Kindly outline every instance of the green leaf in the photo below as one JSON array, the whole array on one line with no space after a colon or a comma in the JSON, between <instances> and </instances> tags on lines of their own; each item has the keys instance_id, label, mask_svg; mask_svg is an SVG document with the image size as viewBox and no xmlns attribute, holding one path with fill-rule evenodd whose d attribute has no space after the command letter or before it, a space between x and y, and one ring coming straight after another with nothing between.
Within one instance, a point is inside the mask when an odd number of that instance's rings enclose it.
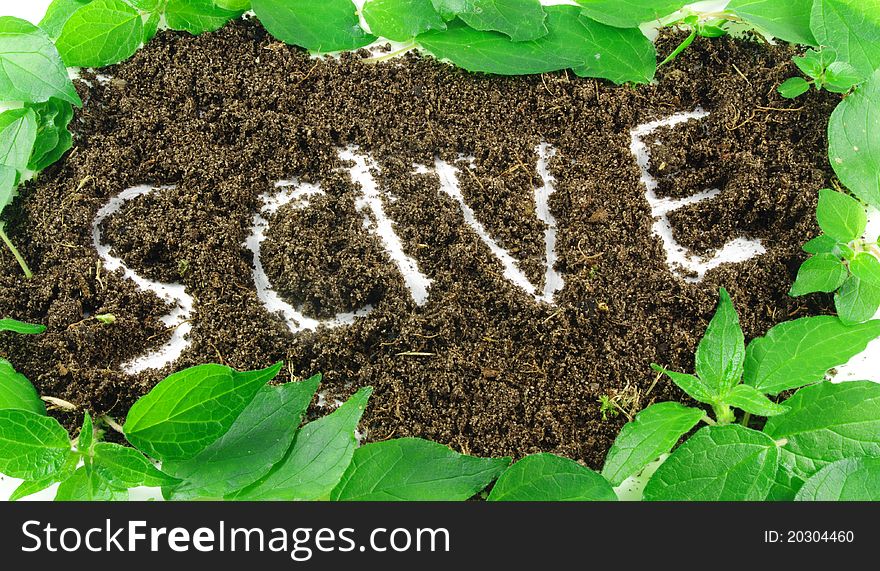
<instances>
[{"instance_id":1,"label":"green leaf","mask_svg":"<svg viewBox=\"0 0 880 571\"><path fill-rule=\"evenodd\" d=\"M331 495L332 501L465 501L494 481L510 464L510 458L478 458L457 453L444 445L417 438L403 438L369 444L355 450L351 463Z\"/></svg>"},{"instance_id":2,"label":"green leaf","mask_svg":"<svg viewBox=\"0 0 880 571\"><path fill-rule=\"evenodd\" d=\"M865 78L853 67L849 64L844 62L834 62L827 68L823 86L829 91L836 93L846 93Z\"/></svg>"},{"instance_id":3,"label":"green leaf","mask_svg":"<svg viewBox=\"0 0 880 571\"><path fill-rule=\"evenodd\" d=\"M0 214L6 206L12 203L13 199L17 196L17 181L19 177L19 173L13 168L0 164ZM19 327L15 324L26 325L9 319L0 319L0 332L5 331L18 331L12 327ZM9 326L4 327L4 322L13 324ZM2 229L2 223L0 223L0 229Z\"/></svg>"},{"instance_id":4,"label":"green leaf","mask_svg":"<svg viewBox=\"0 0 880 571\"><path fill-rule=\"evenodd\" d=\"M739 319L728 292L723 288L719 289L720 300L715 313L707 329L696 350L695 367L697 375L707 388L710 395L722 395L741 381L745 356L745 347L744 336L739 323Z\"/></svg>"},{"instance_id":5,"label":"green leaf","mask_svg":"<svg viewBox=\"0 0 880 571\"><path fill-rule=\"evenodd\" d=\"M95 428L91 417L89 413L85 411L83 423L81 427L77 442L77 450L84 455L91 455L91 448L95 441Z\"/></svg>"},{"instance_id":6,"label":"green leaf","mask_svg":"<svg viewBox=\"0 0 880 571\"><path fill-rule=\"evenodd\" d=\"M60 484L56 494L55 501L123 501L129 498L127 490L114 487L104 478L99 470L92 466L86 465L80 467L67 479Z\"/></svg>"},{"instance_id":7,"label":"green leaf","mask_svg":"<svg viewBox=\"0 0 880 571\"><path fill-rule=\"evenodd\" d=\"M280 371L282 363L261 370L249 372L238 372L228 367L213 364L197 366L173 374L161 382L131 407L123 429L127 439L136 447L150 456L163 461L182 460L194 457L227 432L235 420L253 399L257 392Z\"/></svg>"},{"instance_id":8,"label":"green leaf","mask_svg":"<svg viewBox=\"0 0 880 571\"><path fill-rule=\"evenodd\" d=\"M700 379L693 375L672 371L664 368L656 364L650 366L656 371L664 374L670 377L676 385L692 398L700 402L712 403L716 396L711 394L708 388Z\"/></svg>"},{"instance_id":9,"label":"green leaf","mask_svg":"<svg viewBox=\"0 0 880 571\"><path fill-rule=\"evenodd\" d=\"M270 472L252 485L232 495L227 499L242 500L310 500L327 499L340 480L351 462L357 442L354 434L373 388L367 387L358 391L333 413L312 422L303 427L296 436L294 443L284 458L272 468Z\"/></svg>"},{"instance_id":10,"label":"green leaf","mask_svg":"<svg viewBox=\"0 0 880 571\"><path fill-rule=\"evenodd\" d=\"M420 44L437 58L446 59L467 70L505 75L517 75L542 73L572 68L577 72L618 82L647 82L652 79L656 68L656 57L653 45L639 30L621 30L581 18L576 6L546 6L548 34L537 40L525 42L514 42L502 34L475 30L461 23L451 22L445 32L429 32L419 37Z\"/></svg>"},{"instance_id":11,"label":"green leaf","mask_svg":"<svg viewBox=\"0 0 880 571\"><path fill-rule=\"evenodd\" d=\"M37 123L35 113L29 109L14 109L0 113L0 163L15 168L17 172L24 173L27 168L37 135Z\"/></svg>"},{"instance_id":12,"label":"green leaf","mask_svg":"<svg viewBox=\"0 0 880 571\"><path fill-rule=\"evenodd\" d=\"M73 108L67 103L52 97L48 102L37 104L28 105L36 114L38 127L36 141L29 161L28 168L34 171L40 171L59 160L73 145L72 137L67 128L73 117Z\"/></svg>"},{"instance_id":13,"label":"green leaf","mask_svg":"<svg viewBox=\"0 0 880 571\"><path fill-rule=\"evenodd\" d=\"M880 65L880 0L814 0L811 16L811 28L818 45L827 46L835 50L840 61L850 63L864 78L872 74Z\"/></svg>"},{"instance_id":14,"label":"green leaf","mask_svg":"<svg viewBox=\"0 0 880 571\"><path fill-rule=\"evenodd\" d=\"M492 31L499 32L509 37L514 41L528 41L537 39L549 33L545 23L546 14L538 0L432 0L435 8L445 19L450 20L457 16L470 27L482 31Z\"/></svg>"},{"instance_id":15,"label":"green leaf","mask_svg":"<svg viewBox=\"0 0 880 571\"><path fill-rule=\"evenodd\" d=\"M162 15L163 14L157 12L150 15L146 22L144 24L143 32L144 34L143 43L146 44L150 42L154 38L158 32L158 28Z\"/></svg>"},{"instance_id":16,"label":"green leaf","mask_svg":"<svg viewBox=\"0 0 880 571\"><path fill-rule=\"evenodd\" d=\"M218 30L228 22L241 16L242 11L227 10L216 5L210 0L169 0L165 10L165 17L168 27L173 30L185 31L194 35Z\"/></svg>"},{"instance_id":17,"label":"green leaf","mask_svg":"<svg viewBox=\"0 0 880 571\"><path fill-rule=\"evenodd\" d=\"M21 101L35 103L43 102L55 97L79 106L83 104L77 94L55 47L45 32L28 22L17 18L0 16L0 101Z\"/></svg>"},{"instance_id":18,"label":"green leaf","mask_svg":"<svg viewBox=\"0 0 880 571\"><path fill-rule=\"evenodd\" d=\"M0 414L0 473L12 477L24 479L40 479L59 471L72 453L70 441L66 430L53 418L27 410L13 409L1 409Z\"/></svg>"},{"instance_id":19,"label":"green leaf","mask_svg":"<svg viewBox=\"0 0 880 571\"><path fill-rule=\"evenodd\" d=\"M689 1L685 0L576 0L582 7L585 15L602 23L620 28L637 28L641 23L653 22L682 8Z\"/></svg>"},{"instance_id":20,"label":"green leaf","mask_svg":"<svg viewBox=\"0 0 880 571\"><path fill-rule=\"evenodd\" d=\"M501 475L488 497L488 501L616 501L617 497L610 484L599 474L569 459L551 454L543 453L527 456L513 465Z\"/></svg>"},{"instance_id":21,"label":"green leaf","mask_svg":"<svg viewBox=\"0 0 880 571\"><path fill-rule=\"evenodd\" d=\"M747 22L760 28L775 37L788 42L810 45L818 45L811 29L811 16L813 0L732 0L726 8Z\"/></svg>"},{"instance_id":22,"label":"green leaf","mask_svg":"<svg viewBox=\"0 0 880 571\"><path fill-rule=\"evenodd\" d=\"M75 11L89 3L92 0L53 0L51 4L49 5L43 18L39 23L39 27L44 30L53 41L58 38L64 25L70 17Z\"/></svg>"},{"instance_id":23,"label":"green leaf","mask_svg":"<svg viewBox=\"0 0 880 571\"><path fill-rule=\"evenodd\" d=\"M360 27L354 4L349 0L324 0L317 2L310 0L252 0L252 8L263 25L275 38L286 43L301 46L312 52L329 52L358 49L374 41L376 37L367 33Z\"/></svg>"},{"instance_id":24,"label":"green leaf","mask_svg":"<svg viewBox=\"0 0 880 571\"><path fill-rule=\"evenodd\" d=\"M638 473L648 464L671 450L683 435L695 427L706 414L701 410L684 406L675 402L662 402L648 407L637 414L634 420L624 425L607 454L602 474L612 485L619 486L625 479Z\"/></svg>"},{"instance_id":25,"label":"green leaf","mask_svg":"<svg viewBox=\"0 0 880 571\"><path fill-rule=\"evenodd\" d=\"M856 200L842 193L827 189L821 189L819 193L819 199L816 216L820 227L826 235L840 242L847 243L860 237L864 234L867 223L867 215L864 207Z\"/></svg>"},{"instance_id":26,"label":"green leaf","mask_svg":"<svg viewBox=\"0 0 880 571\"><path fill-rule=\"evenodd\" d=\"M808 259L801 265L796 279L788 294L795 297L818 292L834 292L848 279L849 272L845 264L836 256L832 254L819 254Z\"/></svg>"},{"instance_id":27,"label":"green leaf","mask_svg":"<svg viewBox=\"0 0 880 571\"><path fill-rule=\"evenodd\" d=\"M48 488L52 485L62 480L58 478L58 473L38 480L27 480L22 482L13 492L7 501L15 501L42 491ZM67 479L72 473L63 479Z\"/></svg>"},{"instance_id":28,"label":"green leaf","mask_svg":"<svg viewBox=\"0 0 880 571\"><path fill-rule=\"evenodd\" d=\"M264 386L236 420L228 432L201 453L190 460L164 462L163 470L184 481L165 493L167 499L182 500L201 498L221 498L248 486L267 474L271 468L285 456L293 441L302 418L311 401L320 381L320 374L307 380L276 386Z\"/></svg>"},{"instance_id":29,"label":"green leaf","mask_svg":"<svg viewBox=\"0 0 880 571\"><path fill-rule=\"evenodd\" d=\"M821 78L825 73L828 67L836 61L837 55L835 51L829 48L821 48L817 50L813 49L807 50L803 56L796 56L791 59L799 69L806 75L812 78L817 79Z\"/></svg>"},{"instance_id":30,"label":"green leaf","mask_svg":"<svg viewBox=\"0 0 880 571\"><path fill-rule=\"evenodd\" d=\"M736 425L705 427L674 451L652 476L644 491L644 499L650 501L763 501L770 490L777 467L778 455L777 446L773 439L762 433Z\"/></svg>"},{"instance_id":31,"label":"green leaf","mask_svg":"<svg viewBox=\"0 0 880 571\"><path fill-rule=\"evenodd\" d=\"M442 17L436 11L430 0L370 0L363 7L362 14L371 31L375 35L401 42L409 40L425 32L432 30L446 30L446 24Z\"/></svg>"},{"instance_id":32,"label":"green leaf","mask_svg":"<svg viewBox=\"0 0 880 571\"><path fill-rule=\"evenodd\" d=\"M800 77L792 77L782 83L778 88L780 95L785 98L792 99L796 98L805 93L810 89L810 84L804 79Z\"/></svg>"},{"instance_id":33,"label":"green leaf","mask_svg":"<svg viewBox=\"0 0 880 571\"><path fill-rule=\"evenodd\" d=\"M588 57L585 65L574 68L574 73L581 77L593 77L607 79L617 84L630 83L650 83L653 79L657 68L656 51L653 43L637 28L621 29L607 26L582 15L579 19L587 31L585 46L589 47L592 54Z\"/></svg>"},{"instance_id":34,"label":"green leaf","mask_svg":"<svg viewBox=\"0 0 880 571\"><path fill-rule=\"evenodd\" d=\"M843 284L834 296L835 307L841 321L848 325L859 324L872 320L880 307L880 287L872 283L861 279L855 275L851 275Z\"/></svg>"},{"instance_id":35,"label":"green leaf","mask_svg":"<svg viewBox=\"0 0 880 571\"><path fill-rule=\"evenodd\" d=\"M837 241L830 237L823 234L810 240L803 245L802 249L806 252L812 254L816 254L833 253L838 245Z\"/></svg>"},{"instance_id":36,"label":"green leaf","mask_svg":"<svg viewBox=\"0 0 880 571\"><path fill-rule=\"evenodd\" d=\"M880 458L848 458L827 465L805 482L795 497L795 501L880 501Z\"/></svg>"},{"instance_id":37,"label":"green leaf","mask_svg":"<svg viewBox=\"0 0 880 571\"><path fill-rule=\"evenodd\" d=\"M791 409L785 414L770 418L763 431L774 439L787 441L782 448L793 456L791 471L796 478L806 480L826 465L845 458L880 455L880 384L866 381L838 383L824 382L804 388L783 403Z\"/></svg>"},{"instance_id":38,"label":"green leaf","mask_svg":"<svg viewBox=\"0 0 880 571\"><path fill-rule=\"evenodd\" d=\"M862 252L855 256L850 265L850 270L854 276L858 277L862 281L876 286L880 286L880 261L870 253Z\"/></svg>"},{"instance_id":39,"label":"green leaf","mask_svg":"<svg viewBox=\"0 0 880 571\"><path fill-rule=\"evenodd\" d=\"M843 184L860 199L875 207L880 207L880 106L876 105L880 98L880 69L866 83L860 86L837 106L831 116L828 131L830 160L835 172ZM880 49L880 38L876 46Z\"/></svg>"},{"instance_id":40,"label":"green leaf","mask_svg":"<svg viewBox=\"0 0 880 571\"><path fill-rule=\"evenodd\" d=\"M775 475L773 484L767 498L767 501L793 501L797 492L803 484L803 480L795 474L796 457L785 449L785 447L779 447L779 459L777 471Z\"/></svg>"},{"instance_id":41,"label":"green leaf","mask_svg":"<svg viewBox=\"0 0 880 571\"><path fill-rule=\"evenodd\" d=\"M125 0L130 4L144 12L152 13L161 11L162 6L160 5L164 2L167 2L167 0Z\"/></svg>"},{"instance_id":42,"label":"green leaf","mask_svg":"<svg viewBox=\"0 0 880 571\"><path fill-rule=\"evenodd\" d=\"M753 340L747 347L744 379L745 383L754 387L763 393L775 395L781 392L821 381L828 370L847 362L850 358L864 350L868 343L880 335L880 321L848 327L837 318L830 316L814 316L782 323L771 329L766 336Z\"/></svg>"},{"instance_id":43,"label":"green leaf","mask_svg":"<svg viewBox=\"0 0 880 571\"><path fill-rule=\"evenodd\" d=\"M741 384L733 388L724 400L725 404L733 406L751 414L767 417L774 416L785 413L789 410L787 406L776 404L759 391L753 387Z\"/></svg>"},{"instance_id":44,"label":"green leaf","mask_svg":"<svg viewBox=\"0 0 880 571\"><path fill-rule=\"evenodd\" d=\"M80 458L78 454L70 454L66 462L60 470L40 479L30 480L23 481L13 492L9 497L9 501L16 501L22 498L35 494L48 488L52 485L70 478L74 473Z\"/></svg>"},{"instance_id":45,"label":"green leaf","mask_svg":"<svg viewBox=\"0 0 880 571\"><path fill-rule=\"evenodd\" d=\"M216 5L227 10L244 12L251 8L251 0L213 0Z\"/></svg>"},{"instance_id":46,"label":"green leaf","mask_svg":"<svg viewBox=\"0 0 880 571\"><path fill-rule=\"evenodd\" d=\"M0 332L9 331L21 334L30 334L34 335L41 334L46 330L46 326L39 324L32 324L23 322L9 318L0 319ZM0 211L4 205L5 206L1 198L0 200Z\"/></svg>"},{"instance_id":47,"label":"green leaf","mask_svg":"<svg viewBox=\"0 0 880 571\"><path fill-rule=\"evenodd\" d=\"M100 67L120 62L132 56L141 44L144 36L142 18L138 11L120 0L95 0L74 13L64 26L56 44L63 61L69 66Z\"/></svg>"},{"instance_id":48,"label":"green leaf","mask_svg":"<svg viewBox=\"0 0 880 571\"><path fill-rule=\"evenodd\" d=\"M178 483L178 480L164 473L158 469L140 452L132 448L108 442L99 442L94 445L94 465L101 475L111 486L124 489L140 486L165 486Z\"/></svg>"},{"instance_id":49,"label":"green leaf","mask_svg":"<svg viewBox=\"0 0 880 571\"><path fill-rule=\"evenodd\" d=\"M43 416L46 412L44 404L36 390L25 376L17 372L9 362L4 359L0 358L0 409L17 409L29 411Z\"/></svg>"}]
</instances>

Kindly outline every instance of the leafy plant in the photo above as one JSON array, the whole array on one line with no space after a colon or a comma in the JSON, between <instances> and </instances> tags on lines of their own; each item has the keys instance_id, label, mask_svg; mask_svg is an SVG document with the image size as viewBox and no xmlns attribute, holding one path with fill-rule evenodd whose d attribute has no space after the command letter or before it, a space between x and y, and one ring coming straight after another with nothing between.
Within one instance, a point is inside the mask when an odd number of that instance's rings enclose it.
<instances>
[{"instance_id":1,"label":"leafy plant","mask_svg":"<svg viewBox=\"0 0 880 571\"><path fill-rule=\"evenodd\" d=\"M32 384L6 361L0 359L0 472L24 479L13 500L60 483L56 499L125 499L131 486L160 486L166 499L355 499L463 500L497 481L487 499L494 501L614 500L613 488L668 453L643 492L651 500L778 500L877 499L880 446L880 385L864 382L832 384L823 380L828 369L849 359L880 333L878 322L869 320L880 305L880 270L875 243L865 240L865 208L845 193L822 190L816 215L823 234L803 246L812 256L801 267L791 293L834 292L839 317L816 316L783 323L746 345L732 301L722 288L718 307L697 349L694 375L660 369L699 404L698 408L670 402L650 405L624 426L608 454L601 475L573 461L549 454L530 455L508 468L509 458L478 459L420 439L407 438L358 446L356 430L372 389L361 389L333 413L300 426L321 379L270 386L281 365L243 373L218 365L202 365L169 376L131 408L122 431L135 449L102 441L104 427L116 423L86 415L76 442L50 417ZM352 0L54 0L39 28L16 18L0 17L0 99L21 103L0 115L0 212L13 201L18 183L59 159L73 145L68 126L79 100L64 64L99 67L125 60L155 35L162 19L170 29L196 34L215 30L251 7L273 37L318 53L356 49L383 37L409 43L468 70L499 74L529 74L571 69L578 75L634 84L652 81L657 65L655 48L638 27L643 23L690 28L691 34L665 61L675 58L698 36L717 37L735 26L816 48L794 61L809 79L793 78L779 87L784 96L795 97L813 87L843 93L858 85L835 110L829 126L829 159L842 184L860 201L880 208L880 91L880 5L877 0L732 0L723 12L705 13L683 8L684 0L579 0L580 6L541 6L537 0L368 0L361 14L373 33L362 29ZM0 331L38 334L45 328L3 318ZM0 235L29 277L31 272L0 224ZM761 431L752 429L751 415L769 417ZM798 391L781 403L769 398L790 390ZM707 424L678 446L701 422Z\"/></svg>"},{"instance_id":2,"label":"leafy plant","mask_svg":"<svg viewBox=\"0 0 880 571\"><path fill-rule=\"evenodd\" d=\"M463 501L485 488L507 469L510 458L477 458L460 454L443 445L418 438L402 438L362 446L355 451L352 461L341 480L332 493L331 499L338 501L371 501L434 500Z\"/></svg>"},{"instance_id":3,"label":"leafy plant","mask_svg":"<svg viewBox=\"0 0 880 571\"><path fill-rule=\"evenodd\" d=\"M46 326L39 324L32 324L23 322L9 318L2 318L0 321L0 332L7 331L23 334L28 334L32 335L41 334L46 330Z\"/></svg>"},{"instance_id":4,"label":"leafy plant","mask_svg":"<svg viewBox=\"0 0 880 571\"><path fill-rule=\"evenodd\" d=\"M240 16L244 9L228 9L208 0L53 0L41 25L47 32L57 38L56 44L65 63L70 66L99 67L123 61L135 53L139 47L150 40L156 33L160 19L164 16L166 24L170 29L196 34L217 30L229 21Z\"/></svg>"},{"instance_id":5,"label":"leafy plant","mask_svg":"<svg viewBox=\"0 0 880 571\"><path fill-rule=\"evenodd\" d=\"M697 14L690 14L674 24L692 31L687 38L678 45L659 65L662 66L672 62L679 55L690 46L697 37L715 38L724 36L728 33L726 27L728 20L711 16L707 19Z\"/></svg>"},{"instance_id":6,"label":"leafy plant","mask_svg":"<svg viewBox=\"0 0 880 571\"><path fill-rule=\"evenodd\" d=\"M259 20L272 35L281 41L303 47L308 50L316 52L328 52L357 49L374 41L376 37L365 32L359 25L359 21L352 0L325 0L321 2L314 2L310 0L252 0L252 7Z\"/></svg>"},{"instance_id":7,"label":"leafy plant","mask_svg":"<svg viewBox=\"0 0 880 571\"><path fill-rule=\"evenodd\" d=\"M143 21L138 10L120 0L94 0L73 12L65 23L55 44L63 60L69 66L98 67L117 62L129 57L136 51L143 41Z\"/></svg>"},{"instance_id":8,"label":"leafy plant","mask_svg":"<svg viewBox=\"0 0 880 571\"><path fill-rule=\"evenodd\" d=\"M786 98L793 99L807 92L812 84L817 90L824 89L836 93L846 93L856 85L862 78L856 69L851 65L843 61L837 61L837 55L835 51L829 48L823 48L819 50L809 49L804 56L792 58L795 64L810 80L799 77L790 78L781 84L778 89L781 95Z\"/></svg>"},{"instance_id":9,"label":"leafy plant","mask_svg":"<svg viewBox=\"0 0 880 571\"><path fill-rule=\"evenodd\" d=\"M265 384L280 372L280 364L259 371L239 372L220 365L203 365L181 371L166 378L132 407L122 431L134 448L101 441L103 432L86 412L78 439L72 443L63 427L47 414L34 387L5 361L0 361L0 472L25 480L12 496L13 500L42 490L60 481L56 500L126 500L129 488L140 486L161 487L167 500L208 499L261 500L271 499L346 500L410 499L415 500L464 500L486 487L508 467L509 458L484 459L461 455L440 444L409 438L381 442L358 448L355 432L372 389L361 389L333 413L299 427L320 382L320 377L274 386ZM162 461L161 471L149 458Z\"/></svg>"},{"instance_id":10,"label":"leafy plant","mask_svg":"<svg viewBox=\"0 0 880 571\"><path fill-rule=\"evenodd\" d=\"M466 70L508 75L542 73L571 68L577 75L606 78L618 83L629 82L644 83L652 80L656 67L656 58L653 44L637 29L614 28L582 16L578 7L560 5L546 7L548 34L536 40L517 43L501 33L476 30L462 23L450 22L445 32L431 31L418 37L421 46L440 59L447 59Z\"/></svg>"},{"instance_id":11,"label":"leafy plant","mask_svg":"<svg viewBox=\"0 0 880 571\"><path fill-rule=\"evenodd\" d=\"M783 2L776 0L733 0L726 6L728 10L740 18L748 22L767 35L786 41L811 46L819 45L812 32L811 23L813 0L787 0Z\"/></svg>"},{"instance_id":12,"label":"leafy plant","mask_svg":"<svg viewBox=\"0 0 880 571\"><path fill-rule=\"evenodd\" d=\"M880 43L876 42L880 34L880 2L876 0L814 0L811 12L811 28L817 45L826 46L834 50L841 60L852 66L863 79L869 76L880 66Z\"/></svg>"},{"instance_id":13,"label":"leafy plant","mask_svg":"<svg viewBox=\"0 0 880 571\"><path fill-rule=\"evenodd\" d=\"M650 462L674 449L675 444L701 421L708 423L670 455L651 477L644 491L645 500L698 500L702 501L792 499L804 482L829 463L841 459L879 456L880 438L878 404L880 385L868 382L833 384L822 379L826 371L862 350L880 331L880 321L847 327L834 317L820 316L780 324L745 347L735 311L723 288L719 307L699 345L695 362L696 376L660 369L691 397L712 407L715 420L701 410L672 403L659 403L645 409L623 428L607 456L603 476L616 485L639 472ZM787 401L777 404L766 396L802 387ZM749 428L751 415L770 417L762 432ZM739 425L733 408L743 410Z\"/></svg>"},{"instance_id":14,"label":"leafy plant","mask_svg":"<svg viewBox=\"0 0 880 571\"><path fill-rule=\"evenodd\" d=\"M828 189L820 190L817 212L817 220L824 233L806 243L803 249L812 255L801 266L789 295L798 296L819 292L836 292L834 298L835 306L840 317L845 323L862 323L874 317L880 307L880 263L873 253L877 251L876 244L863 239L867 223L867 215L861 203L848 195Z\"/></svg>"},{"instance_id":15,"label":"leafy plant","mask_svg":"<svg viewBox=\"0 0 880 571\"><path fill-rule=\"evenodd\" d=\"M439 14L430 0L371 0L366 2L362 10L362 14L372 33L395 41L408 41L425 32L432 30L446 30L446 23L443 17Z\"/></svg>"},{"instance_id":16,"label":"leafy plant","mask_svg":"<svg viewBox=\"0 0 880 571\"><path fill-rule=\"evenodd\" d=\"M475 30L500 32L516 42L536 40L548 34L549 30L545 24L547 14L538 0L431 0L435 8L446 21L457 18Z\"/></svg>"},{"instance_id":17,"label":"leafy plant","mask_svg":"<svg viewBox=\"0 0 880 571\"><path fill-rule=\"evenodd\" d=\"M657 21L661 18L681 9L684 5L690 3L685 0L577 0L586 16L608 25L623 28L632 28L646 22Z\"/></svg>"},{"instance_id":18,"label":"leafy plant","mask_svg":"<svg viewBox=\"0 0 880 571\"><path fill-rule=\"evenodd\" d=\"M880 179L877 175L880 170L880 112L877 103L880 99L880 71L878 71L839 104L831 115L828 132L829 140L829 159L834 170L843 185L861 200L876 208L880 208Z\"/></svg>"},{"instance_id":19,"label":"leafy plant","mask_svg":"<svg viewBox=\"0 0 880 571\"><path fill-rule=\"evenodd\" d=\"M880 458L848 458L835 462L824 467L805 482L795 497L795 501L880 501Z\"/></svg>"},{"instance_id":20,"label":"leafy plant","mask_svg":"<svg viewBox=\"0 0 880 571\"><path fill-rule=\"evenodd\" d=\"M501 475L488 497L488 501L616 501L617 497L611 485L599 474L571 460L550 454L534 454L526 457L516 463Z\"/></svg>"}]
</instances>

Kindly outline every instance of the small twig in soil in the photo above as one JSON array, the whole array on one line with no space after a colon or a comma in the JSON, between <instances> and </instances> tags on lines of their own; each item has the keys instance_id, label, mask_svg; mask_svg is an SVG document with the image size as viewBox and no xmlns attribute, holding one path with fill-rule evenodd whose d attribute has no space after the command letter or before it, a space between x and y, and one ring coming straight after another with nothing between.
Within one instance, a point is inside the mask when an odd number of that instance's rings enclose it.
<instances>
[{"instance_id":1,"label":"small twig in soil","mask_svg":"<svg viewBox=\"0 0 880 571\"><path fill-rule=\"evenodd\" d=\"M798 306L792 311L788 314L788 318L791 318L798 314L803 312L806 311L806 308L802 306Z\"/></svg>"},{"instance_id":2,"label":"small twig in soil","mask_svg":"<svg viewBox=\"0 0 880 571\"><path fill-rule=\"evenodd\" d=\"M756 109L768 112L799 112L803 110L803 107L793 108L780 108L760 106L756 106Z\"/></svg>"},{"instance_id":3,"label":"small twig in soil","mask_svg":"<svg viewBox=\"0 0 880 571\"><path fill-rule=\"evenodd\" d=\"M102 291L106 290L106 286L102 279L101 274L103 267L102 260L96 260L95 274L95 278L98 283L101 287Z\"/></svg>"},{"instance_id":4,"label":"small twig in soil","mask_svg":"<svg viewBox=\"0 0 880 571\"><path fill-rule=\"evenodd\" d=\"M746 81L749 86L753 86L752 85L750 81L736 65L735 63L732 63L732 66L735 70L742 78L742 79Z\"/></svg>"},{"instance_id":5,"label":"small twig in soil","mask_svg":"<svg viewBox=\"0 0 880 571\"><path fill-rule=\"evenodd\" d=\"M221 353L214 343L209 341L209 343L210 347L214 349L216 355L219 360L220 364L225 365L226 365L225 359L223 357Z\"/></svg>"},{"instance_id":6,"label":"small twig in soil","mask_svg":"<svg viewBox=\"0 0 880 571\"><path fill-rule=\"evenodd\" d=\"M727 127L728 131L734 131L742 127L752 121L756 115L756 111L753 109L749 117L740 123L736 124L732 127Z\"/></svg>"},{"instance_id":7,"label":"small twig in soil","mask_svg":"<svg viewBox=\"0 0 880 571\"><path fill-rule=\"evenodd\" d=\"M305 75L295 84L294 85L298 87L300 85L308 79L311 75L313 71L317 68L319 64L315 63Z\"/></svg>"},{"instance_id":8,"label":"small twig in soil","mask_svg":"<svg viewBox=\"0 0 880 571\"><path fill-rule=\"evenodd\" d=\"M436 353L430 352L426 352L409 351L405 352L401 352L396 354L396 356L412 356L423 357L436 356Z\"/></svg>"},{"instance_id":9,"label":"small twig in soil","mask_svg":"<svg viewBox=\"0 0 880 571\"><path fill-rule=\"evenodd\" d=\"M60 409L68 411L75 411L79 408L71 402L56 397L48 396L42 396L40 399L52 405L49 409Z\"/></svg>"},{"instance_id":10,"label":"small twig in soil","mask_svg":"<svg viewBox=\"0 0 880 571\"><path fill-rule=\"evenodd\" d=\"M433 339L438 337L442 334L438 333L430 335L424 335L417 333L413 333L414 336L419 337L425 339Z\"/></svg>"},{"instance_id":11,"label":"small twig in soil","mask_svg":"<svg viewBox=\"0 0 880 571\"><path fill-rule=\"evenodd\" d=\"M549 316L541 322L545 324L563 313L561 309L559 309Z\"/></svg>"},{"instance_id":12,"label":"small twig in soil","mask_svg":"<svg viewBox=\"0 0 880 571\"><path fill-rule=\"evenodd\" d=\"M556 93L552 92L549 88L546 82L545 78L545 74L541 74L541 78L542 84L545 89L552 97L557 97Z\"/></svg>"},{"instance_id":13,"label":"small twig in soil","mask_svg":"<svg viewBox=\"0 0 880 571\"><path fill-rule=\"evenodd\" d=\"M483 184L471 168L467 168L465 169L464 169L474 180L480 188L485 194L486 190Z\"/></svg>"}]
</instances>

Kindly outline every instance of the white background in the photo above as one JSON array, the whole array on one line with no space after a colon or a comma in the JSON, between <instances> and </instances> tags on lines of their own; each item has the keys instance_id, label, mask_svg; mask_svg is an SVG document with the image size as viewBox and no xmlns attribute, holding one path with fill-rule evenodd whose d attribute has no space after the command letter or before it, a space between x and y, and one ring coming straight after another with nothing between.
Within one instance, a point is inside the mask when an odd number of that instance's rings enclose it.
<instances>
[{"instance_id":1,"label":"white background","mask_svg":"<svg viewBox=\"0 0 880 571\"><path fill-rule=\"evenodd\" d=\"M837 378L849 380L862 379L880 382L880 339L871 344L866 352L856 357L847 365L839 368L840 372ZM10 15L26 19L34 23L39 22L51 0L2 0L0 7L0 15L5 16ZM8 498L11 493L18 485L20 481L0 475L0 498ZM133 491L131 499L140 499L157 498L156 490L141 489ZM871 229L868 235L876 237L880 232L880 215L875 211L872 216ZM54 496L54 491L57 486L28 498L34 500L51 500ZM723 7L727 3L722 0L705 4ZM562 3L556 0L542 2L548 4Z\"/></svg>"}]
</instances>

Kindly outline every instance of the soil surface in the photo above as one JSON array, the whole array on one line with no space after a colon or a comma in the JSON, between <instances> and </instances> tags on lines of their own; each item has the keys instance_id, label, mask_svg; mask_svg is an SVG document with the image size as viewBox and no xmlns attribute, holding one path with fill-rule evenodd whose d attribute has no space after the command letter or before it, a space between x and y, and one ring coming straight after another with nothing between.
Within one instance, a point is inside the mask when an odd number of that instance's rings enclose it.
<instances>
[{"instance_id":1,"label":"soil surface","mask_svg":"<svg viewBox=\"0 0 880 571\"><path fill-rule=\"evenodd\" d=\"M685 398L668 380L654 376L650 362L691 372L695 346L713 312L719 285L731 291L748 338L760 335L777 322L830 309L827 295L792 299L786 293L803 258L798 246L818 232L813 219L817 190L831 182L824 133L837 97L813 92L793 102L779 98L775 86L796 73L790 48L732 39L700 40L658 74L658 83L633 89L559 73L518 79L473 75L416 54L378 64L363 63L365 52L320 60L271 39L257 22L240 22L199 37L165 31L128 62L102 71L111 81L88 75L77 85L85 102L73 125L77 144L64 160L27 185L7 215L9 231L36 273L27 281L5 249L0 252L0 313L49 326L44 336L0 336L0 352L47 394L122 419L133 402L172 370L211 361L249 370L282 359L289 363L281 381L322 372L329 402L368 384L376 389L363 423L369 440L419 435L476 455L521 455L541 451L560 453L597 468L626 416L602 413L599 397L610 397L630 414L656 400ZM711 270L701 283L687 283L669 270L629 145L633 126L699 107L712 112L708 118L655 133L652 165L662 195L680 197L718 187L720 195L672 214L677 240L695 251L707 254L738 235L761 239L768 252L756 259ZM553 305L539 303L505 278L500 262L464 221L456 201L441 193L434 173L414 174L414 165L474 156L473 166L459 161L462 195L495 240L515 257L532 282L542 287L545 225L535 215L536 146L543 141L557 148L549 166L557 184L549 204L558 224L558 269L566 280ZM160 319L170 310L159 298L100 266L90 233L96 212L122 190L139 184L174 185L130 202L103 225L104 242L143 277L183 283L195 300L190 347L174 365L130 377L120 365L162 344L171 335ZM282 208L273 217L262 252L266 270L281 297L319 318L373 303L373 313L347 327L294 334L258 300L252 274L253 256L243 245L264 195L282 178L318 183L325 192L304 209ZM337 153L350 144L376 158L386 211L410 256L433 282L427 304L415 306L398 270L355 206L360 195ZM662 56L681 38L667 35L658 44ZM90 316L113 312L117 323L103 326ZM72 428L78 417L57 413Z\"/></svg>"}]
</instances>

